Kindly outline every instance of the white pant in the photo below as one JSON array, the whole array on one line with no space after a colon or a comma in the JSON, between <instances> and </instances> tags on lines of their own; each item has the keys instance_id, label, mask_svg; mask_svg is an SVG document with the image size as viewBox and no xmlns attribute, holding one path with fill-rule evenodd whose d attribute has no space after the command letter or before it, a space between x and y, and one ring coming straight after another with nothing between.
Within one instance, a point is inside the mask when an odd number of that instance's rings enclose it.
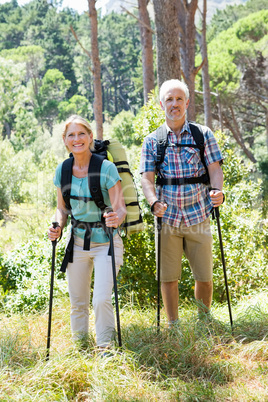
<instances>
[{"instance_id":1,"label":"white pant","mask_svg":"<svg viewBox=\"0 0 268 402\"><path fill-rule=\"evenodd\" d=\"M112 296L113 282L112 263L111 258L108 254L110 243L91 243L89 251L83 249L84 240L76 236L74 237L74 246L73 263L68 263L67 270L68 287L71 304L71 327L74 341L88 334L89 326L89 307L92 271L94 265L94 278L93 305L95 316L95 325L97 346L108 346L113 338L115 331L115 326L113 308L111 296ZM122 240L117 234L114 238L114 245L116 265L116 273L118 274L119 268L123 261L123 245Z\"/></svg>"}]
</instances>

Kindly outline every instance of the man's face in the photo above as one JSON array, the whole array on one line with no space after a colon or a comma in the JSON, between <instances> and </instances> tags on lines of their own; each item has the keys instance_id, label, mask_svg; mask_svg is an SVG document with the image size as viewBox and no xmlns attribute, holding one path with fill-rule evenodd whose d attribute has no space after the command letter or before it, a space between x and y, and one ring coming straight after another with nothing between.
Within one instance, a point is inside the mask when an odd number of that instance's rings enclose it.
<instances>
[{"instance_id":1,"label":"man's face","mask_svg":"<svg viewBox=\"0 0 268 402\"><path fill-rule=\"evenodd\" d=\"M189 103L189 98L187 101L183 90L179 88L172 88L167 91L164 97L164 98L163 102L160 102L160 104L165 113L167 120L170 120L174 122L184 122L187 108L188 108Z\"/></svg>"}]
</instances>

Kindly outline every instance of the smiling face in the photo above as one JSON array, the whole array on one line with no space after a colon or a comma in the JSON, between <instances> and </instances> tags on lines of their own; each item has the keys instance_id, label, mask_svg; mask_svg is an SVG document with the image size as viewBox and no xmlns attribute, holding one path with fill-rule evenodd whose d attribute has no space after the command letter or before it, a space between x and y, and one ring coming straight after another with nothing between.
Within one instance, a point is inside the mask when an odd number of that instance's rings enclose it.
<instances>
[{"instance_id":1,"label":"smiling face","mask_svg":"<svg viewBox=\"0 0 268 402\"><path fill-rule=\"evenodd\" d=\"M93 133L88 131L85 126L79 123L74 121L74 122L69 123L65 132L65 134L63 138L65 145L69 151L73 153L74 155L76 154L80 154L84 152L89 150L93 140Z\"/></svg>"},{"instance_id":2,"label":"smiling face","mask_svg":"<svg viewBox=\"0 0 268 402\"><path fill-rule=\"evenodd\" d=\"M166 119L167 123L170 128L173 128L174 124L177 125L183 125L185 121L186 116L186 112L189 104L189 99L187 99L184 90L178 87L174 87L167 90L163 97L162 101L160 102L161 108L165 111Z\"/></svg>"}]
</instances>

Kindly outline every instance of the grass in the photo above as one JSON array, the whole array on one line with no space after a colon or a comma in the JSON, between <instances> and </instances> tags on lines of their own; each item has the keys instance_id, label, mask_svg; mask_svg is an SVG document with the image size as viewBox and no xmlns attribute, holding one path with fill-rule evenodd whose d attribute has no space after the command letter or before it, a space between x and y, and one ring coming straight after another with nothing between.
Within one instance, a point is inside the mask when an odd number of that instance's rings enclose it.
<instances>
[{"instance_id":1,"label":"grass","mask_svg":"<svg viewBox=\"0 0 268 402\"><path fill-rule=\"evenodd\" d=\"M234 328L232 332L230 327L227 306L213 306L212 320L199 321L196 316L196 307L189 304L180 305L180 322L172 331L165 328L165 314L161 311L161 332L157 332L155 320L156 312L150 309L139 309L132 306L121 307L120 312L123 347L120 352L115 346L112 356L102 358L96 351L94 337L94 315L90 315L90 326L92 330L86 347L82 348L72 343L69 324L69 300L54 304L50 360L46 360L47 312L33 315L0 315L0 401L7 401L134 401L241 401L245 402L260 401L268 401L268 342L266 338L268 333L268 293L264 291L241 300L233 309Z\"/></svg>"}]
</instances>

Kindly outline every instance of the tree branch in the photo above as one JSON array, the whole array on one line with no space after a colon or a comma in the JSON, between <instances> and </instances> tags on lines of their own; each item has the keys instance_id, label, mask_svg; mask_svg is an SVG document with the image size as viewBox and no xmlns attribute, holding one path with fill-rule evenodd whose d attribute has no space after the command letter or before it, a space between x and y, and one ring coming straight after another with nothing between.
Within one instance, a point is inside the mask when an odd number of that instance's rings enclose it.
<instances>
[{"instance_id":1,"label":"tree branch","mask_svg":"<svg viewBox=\"0 0 268 402\"><path fill-rule=\"evenodd\" d=\"M254 163L256 163L256 159L252 153L246 146L240 131L239 128L235 115L234 111L232 106L229 106L229 110L231 113L232 123L234 124L231 124L230 119L225 115L227 114L223 113L224 123L224 124L232 133L235 139L242 149L249 159Z\"/></svg>"},{"instance_id":2,"label":"tree branch","mask_svg":"<svg viewBox=\"0 0 268 402\"><path fill-rule=\"evenodd\" d=\"M91 53L85 49L81 42L78 38L76 33L71 25L70 24L70 29L75 39L82 49L87 55L91 60ZM93 71L90 66L88 67L89 69L92 73L93 75Z\"/></svg>"},{"instance_id":3,"label":"tree branch","mask_svg":"<svg viewBox=\"0 0 268 402\"><path fill-rule=\"evenodd\" d=\"M202 11L200 7L199 6L198 4L197 8L200 14L202 19L203 19L204 16Z\"/></svg>"},{"instance_id":4,"label":"tree branch","mask_svg":"<svg viewBox=\"0 0 268 402\"><path fill-rule=\"evenodd\" d=\"M194 72L195 76L197 75L200 70L200 68L201 70L206 60L206 58L204 58L202 62L199 66L194 68Z\"/></svg>"},{"instance_id":5,"label":"tree branch","mask_svg":"<svg viewBox=\"0 0 268 402\"><path fill-rule=\"evenodd\" d=\"M123 11L124 11L131 16L136 19L139 23L140 24L142 25L152 33L155 34L155 31L149 26L142 21L136 16L128 10L123 6L121 4L120 8L121 7Z\"/></svg>"}]
</instances>

